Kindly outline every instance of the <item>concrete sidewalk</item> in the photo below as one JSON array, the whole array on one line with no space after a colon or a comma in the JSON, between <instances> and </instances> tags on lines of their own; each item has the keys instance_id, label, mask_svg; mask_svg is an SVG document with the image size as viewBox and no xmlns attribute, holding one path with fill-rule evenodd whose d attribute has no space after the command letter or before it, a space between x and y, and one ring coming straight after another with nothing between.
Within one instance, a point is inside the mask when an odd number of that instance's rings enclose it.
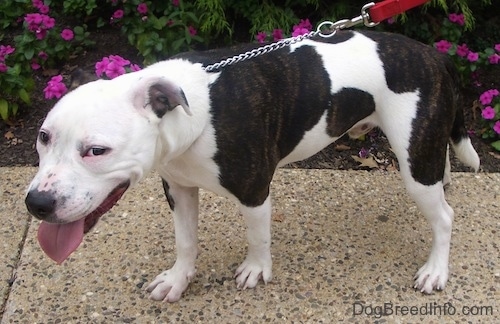
<instances>
[{"instance_id":1,"label":"concrete sidewalk","mask_svg":"<svg viewBox=\"0 0 500 324\"><path fill-rule=\"evenodd\" d=\"M273 183L273 281L266 286L262 284L252 290L238 291L232 277L235 269L244 258L246 245L243 221L231 202L202 190L201 195L199 256L196 276L180 302L171 305L149 300L143 286L175 261L173 225L158 177L149 177L138 187L130 190L85 238L84 242L63 265L58 266L43 254L36 239L37 222L29 216L24 205L24 190L35 172L35 168L0 168L0 280L2 323L165 323L169 322L240 323L283 322L287 323L334 322L388 322L393 323L440 322L500 323L500 174L484 173L453 173L453 184L447 191L447 200L456 212L452 243L450 279L444 291L426 297L412 288L414 272L426 261L432 238L429 226L405 193L398 173L284 169L279 171ZM385 306L387 313L380 317L379 312Z\"/></svg>"}]
</instances>

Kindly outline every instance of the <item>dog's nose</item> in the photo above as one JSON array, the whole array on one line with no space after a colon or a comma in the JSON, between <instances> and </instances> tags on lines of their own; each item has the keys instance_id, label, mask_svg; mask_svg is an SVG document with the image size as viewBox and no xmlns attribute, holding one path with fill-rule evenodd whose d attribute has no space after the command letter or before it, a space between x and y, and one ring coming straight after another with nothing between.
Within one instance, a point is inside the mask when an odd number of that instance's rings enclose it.
<instances>
[{"instance_id":1,"label":"dog's nose","mask_svg":"<svg viewBox=\"0 0 500 324\"><path fill-rule=\"evenodd\" d=\"M56 201L53 196L53 195L45 191L31 190L27 195L25 199L25 203L29 212L34 216L40 220L44 220L52 216L54 212L56 205Z\"/></svg>"}]
</instances>

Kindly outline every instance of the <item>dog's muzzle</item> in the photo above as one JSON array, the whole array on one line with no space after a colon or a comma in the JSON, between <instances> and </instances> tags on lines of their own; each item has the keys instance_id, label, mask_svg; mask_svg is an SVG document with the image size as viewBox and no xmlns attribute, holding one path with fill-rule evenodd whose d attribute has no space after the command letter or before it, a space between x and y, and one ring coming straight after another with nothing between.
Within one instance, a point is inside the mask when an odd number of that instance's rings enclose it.
<instances>
[{"instance_id":1,"label":"dog's muzzle","mask_svg":"<svg viewBox=\"0 0 500 324\"><path fill-rule=\"evenodd\" d=\"M29 212L35 217L41 220L48 220L52 219L55 211L56 205L56 200L53 194L48 191L40 191L35 189L30 191L29 191L25 199L25 203Z\"/></svg>"}]
</instances>

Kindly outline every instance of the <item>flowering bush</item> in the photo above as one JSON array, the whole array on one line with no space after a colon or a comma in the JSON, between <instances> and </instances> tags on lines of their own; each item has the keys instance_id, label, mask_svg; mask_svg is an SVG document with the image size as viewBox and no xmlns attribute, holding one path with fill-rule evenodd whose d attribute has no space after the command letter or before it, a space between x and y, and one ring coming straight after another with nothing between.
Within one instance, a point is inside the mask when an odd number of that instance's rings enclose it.
<instances>
[{"instance_id":1,"label":"flowering bush","mask_svg":"<svg viewBox=\"0 0 500 324\"><path fill-rule=\"evenodd\" d=\"M29 13L24 13L10 25L23 24L22 32L13 38L11 44L0 45L0 87L1 91L0 100L0 117L5 120L16 115L20 103L31 105L31 94L34 88L33 71L41 69L46 70L54 67L60 62L66 60L71 55L81 50L92 43L88 38L88 33L85 26L77 26L72 29L56 25L56 19L50 15L50 7L41 0L9 2L12 9L16 12L15 8L29 8Z\"/></svg>"},{"instance_id":2,"label":"flowering bush","mask_svg":"<svg viewBox=\"0 0 500 324\"><path fill-rule=\"evenodd\" d=\"M442 39L434 44L435 47L439 52L446 53L451 56L459 72L460 72L463 84L467 85L471 83L478 85L478 77L477 72L478 68L490 65L498 64L500 57L493 47L484 49L479 51L475 51L469 48L467 44L461 42L463 27L465 23L465 19L463 14L452 13L443 22L441 32Z\"/></svg>"},{"instance_id":3,"label":"flowering bush","mask_svg":"<svg viewBox=\"0 0 500 324\"><path fill-rule=\"evenodd\" d=\"M61 96L67 92L67 88L63 82L62 83L63 79L61 75L57 75L57 76L52 77L43 91L46 99L50 99L55 98L59 99Z\"/></svg>"},{"instance_id":4,"label":"flowering bush","mask_svg":"<svg viewBox=\"0 0 500 324\"><path fill-rule=\"evenodd\" d=\"M479 100L482 106L482 111L481 115L483 119L484 128L481 130L482 138L494 141L490 144L497 150L500 151L500 91L497 89L491 89L484 92L480 95Z\"/></svg>"},{"instance_id":5,"label":"flowering bush","mask_svg":"<svg viewBox=\"0 0 500 324\"><path fill-rule=\"evenodd\" d=\"M138 65L134 64L127 60L117 55L110 55L109 57L105 57L100 61L95 64L95 72L97 77L102 77L106 76L108 79L112 79L125 73L137 71L141 69Z\"/></svg>"},{"instance_id":6,"label":"flowering bush","mask_svg":"<svg viewBox=\"0 0 500 324\"><path fill-rule=\"evenodd\" d=\"M153 1L131 0L126 1L108 0L113 7L114 11L110 18L110 23L114 26L120 27L123 34L127 35L129 43L136 47L144 58L144 62L149 64L165 58L171 55L191 48L193 44L202 43L203 39L198 33L197 26L199 22L198 14L193 2L176 0L166 1ZM100 23L103 26L105 23L102 19Z\"/></svg>"},{"instance_id":7,"label":"flowering bush","mask_svg":"<svg viewBox=\"0 0 500 324\"><path fill-rule=\"evenodd\" d=\"M137 71L141 69L138 65L134 64L118 55L111 55L107 57L103 57L102 60L95 64L95 73L98 78L103 78L112 79L125 73ZM68 91L68 90L63 81L63 76L58 75L51 78L51 80L47 84L43 91L46 99L51 99L55 98L58 99Z\"/></svg>"},{"instance_id":8,"label":"flowering bush","mask_svg":"<svg viewBox=\"0 0 500 324\"><path fill-rule=\"evenodd\" d=\"M292 38L293 37L306 34L311 31L313 27L309 20L310 19L301 19L299 23L293 26L291 34ZM284 38L283 31L282 29L274 29L270 35L263 31L259 32L255 37L259 43L263 43L269 40L269 36L272 36L272 41L277 41Z\"/></svg>"},{"instance_id":9,"label":"flowering bush","mask_svg":"<svg viewBox=\"0 0 500 324\"><path fill-rule=\"evenodd\" d=\"M15 58L21 55L15 48L9 45L5 46L0 44L0 117L4 120L16 115L19 107L19 103L23 102L28 105L31 105L30 94L34 87L34 81L31 74L27 68L26 70L26 62L18 62Z\"/></svg>"},{"instance_id":10,"label":"flowering bush","mask_svg":"<svg viewBox=\"0 0 500 324\"><path fill-rule=\"evenodd\" d=\"M468 45L461 41L462 35L462 28L465 22L463 14L452 13L444 21L441 30L441 36L444 38L434 44L439 52L446 53L451 56L458 70L461 74L462 84L469 85L481 86L478 73L479 68L498 64L500 60L500 43L488 48L477 51L470 49ZM500 100L498 96L499 93L497 89L491 89L482 93L479 100L483 107L481 115L482 128L479 132L483 138L489 141L493 141L492 145L495 149L500 150L500 111Z\"/></svg>"}]
</instances>

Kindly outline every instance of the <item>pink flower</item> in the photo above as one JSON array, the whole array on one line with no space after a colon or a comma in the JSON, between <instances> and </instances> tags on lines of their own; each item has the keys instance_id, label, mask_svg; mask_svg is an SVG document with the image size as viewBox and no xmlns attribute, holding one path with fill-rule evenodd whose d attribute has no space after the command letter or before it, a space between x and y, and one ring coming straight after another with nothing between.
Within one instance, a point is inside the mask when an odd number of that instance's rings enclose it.
<instances>
[{"instance_id":1,"label":"pink flower","mask_svg":"<svg viewBox=\"0 0 500 324\"><path fill-rule=\"evenodd\" d=\"M467 56L467 60L470 62L476 62L478 60L479 56L479 54L475 52L471 52L473 51L469 52Z\"/></svg>"},{"instance_id":2,"label":"pink flower","mask_svg":"<svg viewBox=\"0 0 500 324\"><path fill-rule=\"evenodd\" d=\"M174 24L174 20L170 19L169 19L166 24L166 26L170 27Z\"/></svg>"},{"instance_id":3,"label":"pink flower","mask_svg":"<svg viewBox=\"0 0 500 324\"><path fill-rule=\"evenodd\" d=\"M33 7L37 8L38 9L45 4L44 3L42 0L32 0L32 3Z\"/></svg>"},{"instance_id":4,"label":"pink flower","mask_svg":"<svg viewBox=\"0 0 500 324\"><path fill-rule=\"evenodd\" d=\"M13 53L15 50L15 48L9 45L5 46L4 45L0 45L0 62L6 61L5 60L6 56Z\"/></svg>"},{"instance_id":5,"label":"pink flower","mask_svg":"<svg viewBox=\"0 0 500 324\"><path fill-rule=\"evenodd\" d=\"M112 79L116 77L125 73L126 72L125 67L130 64L130 61L125 59L118 55L110 55L109 57L105 57L99 62L95 63L96 72L96 76L101 77L104 73L108 78ZM131 65L131 70L136 68L141 69L137 66L135 64L133 68Z\"/></svg>"},{"instance_id":6,"label":"pink flower","mask_svg":"<svg viewBox=\"0 0 500 324\"><path fill-rule=\"evenodd\" d=\"M180 2L180 0L172 0L172 4L174 7L178 7Z\"/></svg>"},{"instance_id":7,"label":"pink flower","mask_svg":"<svg viewBox=\"0 0 500 324\"><path fill-rule=\"evenodd\" d=\"M491 55L488 59L490 64L498 64L500 60L500 55L499 55L495 53L496 54Z\"/></svg>"},{"instance_id":8,"label":"pink flower","mask_svg":"<svg viewBox=\"0 0 500 324\"><path fill-rule=\"evenodd\" d=\"M59 98L65 93L67 92L67 89L64 83L62 83L62 78L61 74L56 76L52 77L43 91L46 99Z\"/></svg>"},{"instance_id":9,"label":"pink flower","mask_svg":"<svg viewBox=\"0 0 500 324\"><path fill-rule=\"evenodd\" d=\"M137 6L137 10L140 14L144 15L147 14L148 10L147 4L145 3L141 3Z\"/></svg>"},{"instance_id":10,"label":"pink flower","mask_svg":"<svg viewBox=\"0 0 500 324\"><path fill-rule=\"evenodd\" d=\"M130 62L130 61L125 59L118 55L110 55L109 58L109 60L116 63L121 66L125 66L131 63Z\"/></svg>"},{"instance_id":11,"label":"pink flower","mask_svg":"<svg viewBox=\"0 0 500 324\"><path fill-rule=\"evenodd\" d=\"M256 36L256 40L260 43L264 43L266 41L267 35L265 32L259 32Z\"/></svg>"},{"instance_id":12,"label":"pink flower","mask_svg":"<svg viewBox=\"0 0 500 324\"><path fill-rule=\"evenodd\" d=\"M486 120L490 120L494 118L495 116L495 110L490 106L488 106L483 109L481 114L484 119Z\"/></svg>"},{"instance_id":13,"label":"pink flower","mask_svg":"<svg viewBox=\"0 0 500 324\"><path fill-rule=\"evenodd\" d=\"M35 32L38 28L39 29L43 21L43 18L41 14L35 13L29 13L31 14L27 14L24 19L28 26L28 30Z\"/></svg>"},{"instance_id":14,"label":"pink flower","mask_svg":"<svg viewBox=\"0 0 500 324\"><path fill-rule=\"evenodd\" d=\"M303 20L301 19L299 23L299 24L293 26L293 30L292 35L294 37L301 35L307 34L312 28L312 25L308 19Z\"/></svg>"},{"instance_id":15,"label":"pink flower","mask_svg":"<svg viewBox=\"0 0 500 324\"><path fill-rule=\"evenodd\" d=\"M133 73L134 72L141 70L141 67L138 65L134 64L130 64L130 69Z\"/></svg>"},{"instance_id":16,"label":"pink flower","mask_svg":"<svg viewBox=\"0 0 500 324\"><path fill-rule=\"evenodd\" d=\"M496 122L493 127L493 130L498 134L500 134L500 120L496 121Z\"/></svg>"},{"instance_id":17,"label":"pink flower","mask_svg":"<svg viewBox=\"0 0 500 324\"><path fill-rule=\"evenodd\" d=\"M55 25L55 19L46 15L43 15L42 20L43 18L43 25L44 25L46 29L50 29L54 27Z\"/></svg>"},{"instance_id":18,"label":"pink flower","mask_svg":"<svg viewBox=\"0 0 500 324\"><path fill-rule=\"evenodd\" d=\"M484 92L480 95L479 100L480 101L482 105L489 105L492 101L494 97L499 95L500 93L497 89L491 89Z\"/></svg>"},{"instance_id":19,"label":"pink flower","mask_svg":"<svg viewBox=\"0 0 500 324\"><path fill-rule=\"evenodd\" d=\"M38 7L39 12L43 14L47 14L49 11L49 7L45 5L41 5L43 6Z\"/></svg>"},{"instance_id":20,"label":"pink flower","mask_svg":"<svg viewBox=\"0 0 500 324\"><path fill-rule=\"evenodd\" d=\"M306 20L301 19L298 25L295 25L301 28L307 29L309 32L312 28L312 25L309 20L310 19L304 19Z\"/></svg>"},{"instance_id":21,"label":"pink flower","mask_svg":"<svg viewBox=\"0 0 500 324\"><path fill-rule=\"evenodd\" d=\"M292 36L295 37L309 33L308 32L308 30L304 28L295 28L292 33Z\"/></svg>"},{"instance_id":22,"label":"pink flower","mask_svg":"<svg viewBox=\"0 0 500 324\"><path fill-rule=\"evenodd\" d=\"M8 69L7 65L3 63L0 63L0 72L3 73L7 71Z\"/></svg>"},{"instance_id":23,"label":"pink flower","mask_svg":"<svg viewBox=\"0 0 500 324\"><path fill-rule=\"evenodd\" d=\"M44 51L40 51L38 55L38 57L42 59L42 60L46 60L48 57L48 56Z\"/></svg>"},{"instance_id":24,"label":"pink flower","mask_svg":"<svg viewBox=\"0 0 500 324\"><path fill-rule=\"evenodd\" d=\"M34 60L31 62L31 66L32 70L36 70L40 69L41 66L40 65L37 61Z\"/></svg>"},{"instance_id":25,"label":"pink flower","mask_svg":"<svg viewBox=\"0 0 500 324\"><path fill-rule=\"evenodd\" d=\"M64 29L61 33L61 37L66 41L69 41L73 39L74 38L74 34L72 30L68 29Z\"/></svg>"},{"instance_id":26,"label":"pink flower","mask_svg":"<svg viewBox=\"0 0 500 324\"><path fill-rule=\"evenodd\" d=\"M497 52L500 52L500 42L498 45L497 43L494 47Z\"/></svg>"},{"instance_id":27,"label":"pink flower","mask_svg":"<svg viewBox=\"0 0 500 324\"><path fill-rule=\"evenodd\" d=\"M457 24L461 26L463 26L465 22L464 15L462 14L457 14L453 13L448 16L450 17L448 17L450 21Z\"/></svg>"},{"instance_id":28,"label":"pink flower","mask_svg":"<svg viewBox=\"0 0 500 324\"><path fill-rule=\"evenodd\" d=\"M434 44L434 45L439 52L443 53L447 53L449 49L450 49L452 45L449 41L445 40L442 40L438 42Z\"/></svg>"},{"instance_id":29,"label":"pink flower","mask_svg":"<svg viewBox=\"0 0 500 324\"><path fill-rule=\"evenodd\" d=\"M24 19L27 25L27 29L35 33L37 39L41 40L46 37L47 30L53 28L55 25L55 19L49 16L42 14L33 13L31 14L27 14Z\"/></svg>"},{"instance_id":30,"label":"pink flower","mask_svg":"<svg viewBox=\"0 0 500 324\"><path fill-rule=\"evenodd\" d=\"M126 72L124 67L121 65L113 61L111 61L106 67L105 72L106 76L111 79L115 78L125 73Z\"/></svg>"},{"instance_id":31,"label":"pink flower","mask_svg":"<svg viewBox=\"0 0 500 324\"><path fill-rule=\"evenodd\" d=\"M0 54L4 55L8 55L13 53L14 51L15 53L15 48L9 45L5 46L4 45L0 45Z\"/></svg>"},{"instance_id":32,"label":"pink flower","mask_svg":"<svg viewBox=\"0 0 500 324\"><path fill-rule=\"evenodd\" d=\"M189 33L191 36L195 36L197 33L196 27L195 29L193 26L189 26L188 29Z\"/></svg>"},{"instance_id":33,"label":"pink flower","mask_svg":"<svg viewBox=\"0 0 500 324\"><path fill-rule=\"evenodd\" d=\"M457 46L457 50L456 52L458 56L462 57L466 57L468 55L469 51L469 50L466 44L462 44Z\"/></svg>"},{"instance_id":34,"label":"pink flower","mask_svg":"<svg viewBox=\"0 0 500 324\"><path fill-rule=\"evenodd\" d=\"M103 59L95 64L96 73L97 77L101 77L104 72L105 72L106 68L109 63L109 59L106 57L103 58Z\"/></svg>"},{"instance_id":35,"label":"pink flower","mask_svg":"<svg viewBox=\"0 0 500 324\"><path fill-rule=\"evenodd\" d=\"M278 41L282 39L283 39L283 31L280 29L274 29L272 33L272 34L274 41Z\"/></svg>"},{"instance_id":36,"label":"pink flower","mask_svg":"<svg viewBox=\"0 0 500 324\"><path fill-rule=\"evenodd\" d=\"M113 19L121 19L124 15L124 11L120 9L119 9L115 11L112 16Z\"/></svg>"}]
</instances>

